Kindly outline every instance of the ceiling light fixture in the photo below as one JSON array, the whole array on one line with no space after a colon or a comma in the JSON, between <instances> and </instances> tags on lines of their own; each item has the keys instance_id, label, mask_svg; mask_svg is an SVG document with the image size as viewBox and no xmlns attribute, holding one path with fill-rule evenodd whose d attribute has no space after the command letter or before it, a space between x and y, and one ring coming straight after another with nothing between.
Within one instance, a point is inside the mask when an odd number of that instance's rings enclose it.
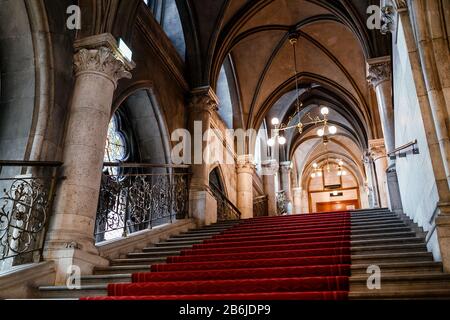
<instances>
[{"instance_id":1,"label":"ceiling light fixture","mask_svg":"<svg viewBox=\"0 0 450 320\"><path fill-rule=\"evenodd\" d=\"M329 141L328 136L337 134L338 130L336 126L329 126L328 117L330 113L330 109L323 105L320 110L320 116L312 117L310 113L306 115L309 119L309 122L302 122L300 115L303 105L303 104L300 100L300 94L297 61L297 52L296 47L299 37L299 32L294 32L289 35L289 40L293 48L295 75L296 97L296 111L289 119L286 124L281 122L279 118L273 118L271 122L274 127L273 137L267 142L270 147L274 147L277 141L281 146L287 143L287 138L280 133L282 133L292 129L297 129L300 134L302 134L305 127L313 125L313 126L322 125L322 127L317 130L317 135L324 139L325 144ZM296 116L299 116L298 124L290 125Z\"/></svg>"}]
</instances>

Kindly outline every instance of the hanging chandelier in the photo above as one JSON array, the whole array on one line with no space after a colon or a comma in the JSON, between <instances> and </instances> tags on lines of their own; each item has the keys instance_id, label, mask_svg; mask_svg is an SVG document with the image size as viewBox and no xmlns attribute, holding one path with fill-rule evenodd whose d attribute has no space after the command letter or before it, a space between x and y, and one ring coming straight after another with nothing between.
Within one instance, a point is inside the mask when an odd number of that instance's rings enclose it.
<instances>
[{"instance_id":1,"label":"hanging chandelier","mask_svg":"<svg viewBox=\"0 0 450 320\"><path fill-rule=\"evenodd\" d=\"M326 164L324 167L319 167L318 163L313 163L312 168L313 166L313 171L311 174L311 178L319 178L323 176L325 170L329 175L332 171L331 167L330 162L335 162L337 165L337 176L342 177L347 175L348 173L344 168L345 163L343 162L345 161L338 159L333 160L335 161L330 161L329 157L328 159L327 157Z\"/></svg>"},{"instance_id":2,"label":"hanging chandelier","mask_svg":"<svg viewBox=\"0 0 450 320\"><path fill-rule=\"evenodd\" d=\"M328 116L330 111L328 107L323 106L320 110L320 116L312 117L310 113L307 114L309 121L305 122L301 122L301 111L303 107L303 104L300 100L300 93L298 76L297 55L296 45L298 44L299 32L292 32L289 37L289 41L292 45L294 58L294 70L296 90L296 112L288 119L287 123L282 123L277 117L273 118L271 122L274 128L272 137L268 140L268 144L271 148L278 142L279 145L284 145L288 142L285 136L286 131L297 129L300 134L302 134L305 127L311 125L316 126L320 125L321 126L317 131L317 136L324 139L324 144L328 143L330 135L335 135L338 131L337 127L333 125L329 126ZM291 122L298 116L299 118L297 124L291 125Z\"/></svg>"}]
</instances>

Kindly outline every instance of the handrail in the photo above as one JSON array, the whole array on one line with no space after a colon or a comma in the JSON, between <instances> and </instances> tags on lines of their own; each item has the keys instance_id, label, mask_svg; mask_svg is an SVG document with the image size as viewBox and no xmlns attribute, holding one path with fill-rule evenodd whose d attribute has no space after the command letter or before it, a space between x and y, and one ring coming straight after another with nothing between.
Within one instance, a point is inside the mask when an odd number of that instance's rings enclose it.
<instances>
[{"instance_id":1,"label":"handrail","mask_svg":"<svg viewBox=\"0 0 450 320\"><path fill-rule=\"evenodd\" d=\"M178 169L188 169L191 167L188 165L180 165L160 164L156 164L136 163L130 163L110 162L105 162L103 167L110 167L131 168L157 168Z\"/></svg>"},{"instance_id":2,"label":"handrail","mask_svg":"<svg viewBox=\"0 0 450 320\"><path fill-rule=\"evenodd\" d=\"M5 160L0 160L0 167L49 167L53 168L62 166L64 162L52 161L33 161Z\"/></svg>"},{"instance_id":3,"label":"handrail","mask_svg":"<svg viewBox=\"0 0 450 320\"><path fill-rule=\"evenodd\" d=\"M390 156L394 155L399 152L409 148L418 144L417 138L416 140L406 144L400 147L399 147L392 151L388 153L388 156Z\"/></svg>"},{"instance_id":4,"label":"handrail","mask_svg":"<svg viewBox=\"0 0 450 320\"><path fill-rule=\"evenodd\" d=\"M213 190L218 193L225 202L238 214L239 218L239 220L242 216L242 214L241 212L228 198L220 189L220 188L215 185L211 183L210 186L211 189L215 189Z\"/></svg>"}]
</instances>

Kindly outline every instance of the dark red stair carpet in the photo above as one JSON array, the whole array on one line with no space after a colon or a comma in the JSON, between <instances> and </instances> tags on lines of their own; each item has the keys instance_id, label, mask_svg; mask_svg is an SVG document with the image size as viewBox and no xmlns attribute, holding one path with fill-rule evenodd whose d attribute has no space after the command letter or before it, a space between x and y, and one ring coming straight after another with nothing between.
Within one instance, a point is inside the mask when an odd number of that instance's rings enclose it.
<instances>
[{"instance_id":1,"label":"dark red stair carpet","mask_svg":"<svg viewBox=\"0 0 450 320\"><path fill-rule=\"evenodd\" d=\"M351 259L351 239L350 214L346 212L335 213L259 218L243 221L238 225L188 250L183 250L180 256L167 258L167 264L151 265L151 273L138 273L133 275L131 284L112 284L108 286L108 297L90 299L99 300L257 300L345 300L348 296Z\"/></svg>"}]
</instances>

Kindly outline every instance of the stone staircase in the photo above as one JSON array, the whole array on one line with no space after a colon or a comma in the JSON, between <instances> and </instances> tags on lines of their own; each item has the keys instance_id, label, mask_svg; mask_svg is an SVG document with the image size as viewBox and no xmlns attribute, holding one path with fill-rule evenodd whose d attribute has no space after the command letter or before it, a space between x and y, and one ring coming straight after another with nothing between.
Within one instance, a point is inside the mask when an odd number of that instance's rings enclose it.
<instances>
[{"instance_id":1,"label":"stone staircase","mask_svg":"<svg viewBox=\"0 0 450 320\"><path fill-rule=\"evenodd\" d=\"M138 272L150 272L151 265L157 263L164 263L167 257L179 255L181 250L190 248L195 244L201 243L205 240L210 238L236 225L239 221L231 221L227 222L220 222L213 225L191 230L172 237L160 243L155 244L143 249L141 252L132 252L119 259L114 259L110 261L110 266L106 267L96 267L93 275L81 276L81 290L70 290L65 286L51 286L39 288L39 296L43 299L59 299L63 298L70 299L75 299L88 296L107 296L107 285L111 283L130 283L132 274Z\"/></svg>"},{"instance_id":2,"label":"stone staircase","mask_svg":"<svg viewBox=\"0 0 450 320\"><path fill-rule=\"evenodd\" d=\"M408 218L394 214L386 209L358 211L352 213L352 275L350 279L350 299L450 299L450 275L443 273L442 264L433 260L432 254L428 252L425 241L426 234ZM120 259L112 260L109 267L95 269L94 275L82 277L82 290L69 290L65 287L40 287L41 298L76 298L88 296L106 296L107 283L124 283L131 282L131 274L137 272L149 272L151 264L164 263L167 257L179 255L181 249L186 249L234 226L236 222L227 222L206 227L178 235L151 247L146 248L141 252L133 252ZM374 264L381 269L381 290L369 290L367 286L368 274L367 269Z\"/></svg>"},{"instance_id":3,"label":"stone staircase","mask_svg":"<svg viewBox=\"0 0 450 320\"><path fill-rule=\"evenodd\" d=\"M350 299L356 300L367 299L450 299L450 275L443 272L442 264L434 261L433 256L428 250L425 242L426 234L420 228L404 215L399 216L385 209L356 212L352 215L352 275L350 279ZM381 271L381 289L369 290L367 284L369 274L367 273L370 266L378 266Z\"/></svg>"}]
</instances>

